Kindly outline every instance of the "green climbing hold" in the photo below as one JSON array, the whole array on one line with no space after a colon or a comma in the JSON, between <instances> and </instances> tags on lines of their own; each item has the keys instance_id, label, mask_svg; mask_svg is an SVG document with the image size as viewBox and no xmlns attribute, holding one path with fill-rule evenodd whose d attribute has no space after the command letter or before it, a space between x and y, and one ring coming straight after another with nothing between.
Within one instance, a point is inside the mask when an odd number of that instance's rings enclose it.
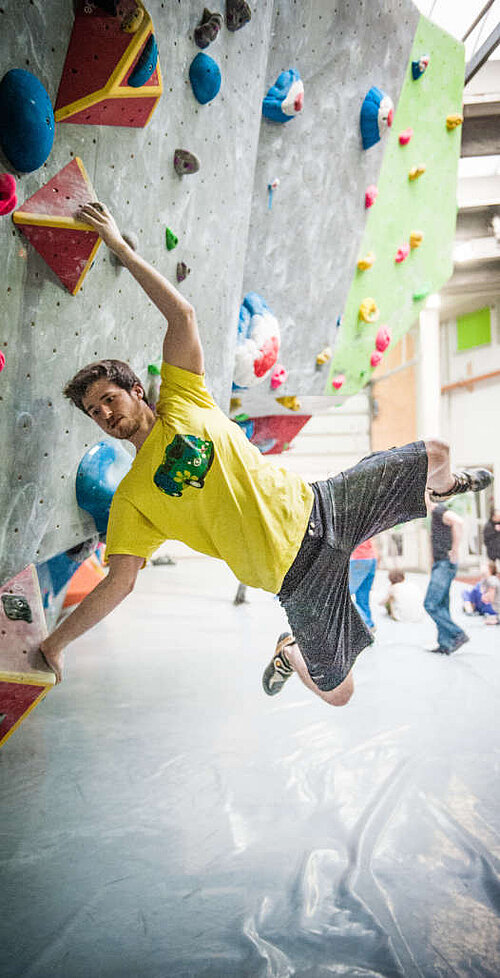
<instances>
[{"instance_id":1,"label":"green climbing hold","mask_svg":"<svg viewBox=\"0 0 500 978\"><path fill-rule=\"evenodd\" d=\"M249 420L249 415L245 413L241 413L241 414L236 415L233 420L237 422L242 422L248 420Z\"/></svg>"},{"instance_id":2,"label":"green climbing hold","mask_svg":"<svg viewBox=\"0 0 500 978\"><path fill-rule=\"evenodd\" d=\"M425 299L429 294L431 290L430 286L426 285L413 293L413 301L417 302Z\"/></svg>"},{"instance_id":3,"label":"green climbing hold","mask_svg":"<svg viewBox=\"0 0 500 978\"><path fill-rule=\"evenodd\" d=\"M178 237L173 233L171 229L167 227L166 230L166 246L168 251L173 250L177 246L178 242Z\"/></svg>"}]
</instances>

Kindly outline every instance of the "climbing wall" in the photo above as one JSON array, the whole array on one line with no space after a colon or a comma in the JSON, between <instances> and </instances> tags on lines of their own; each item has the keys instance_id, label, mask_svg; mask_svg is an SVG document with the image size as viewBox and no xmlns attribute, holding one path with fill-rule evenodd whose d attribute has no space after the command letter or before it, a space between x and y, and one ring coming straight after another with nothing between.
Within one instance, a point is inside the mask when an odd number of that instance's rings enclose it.
<instances>
[{"instance_id":1,"label":"climbing wall","mask_svg":"<svg viewBox=\"0 0 500 978\"><path fill-rule=\"evenodd\" d=\"M170 4L152 0L145 4L153 22L163 80L163 95L145 128L57 123L53 148L45 164L32 173L16 173L18 208L76 157L80 158L98 197L110 206L123 230L137 234L140 252L175 283L177 262L184 261L192 272L179 288L196 306L205 351L209 385L222 406L228 407L249 219L271 24L272 0L259 0L258 14L236 34L223 27L206 52L219 64L223 82L217 98L203 106L194 98L189 79L189 65L200 51L192 37L204 4L193 2ZM39 563L93 535L95 521L76 505L75 480L80 459L99 439L100 432L60 394L64 383L84 364L104 356L126 359L146 383L148 364L160 357L165 322L125 271L114 267L102 246L77 295L72 296L8 215L0 218L2 277L0 285L0 348L7 364L0 374L0 433L3 458L0 477L0 581L7 581L30 562ZM74 20L72 0L54 0L41 6L7 0L0 9L2 72L21 67L38 76L55 106ZM173 167L174 149L185 148L198 155L201 165L198 173L179 177ZM170 227L180 241L172 252L165 248L165 227ZM0 171L14 172L5 157L0 156Z\"/></svg>"},{"instance_id":2,"label":"climbing wall","mask_svg":"<svg viewBox=\"0 0 500 978\"><path fill-rule=\"evenodd\" d=\"M69 71L83 72L82 64L67 60L74 21L74 3L62 0L36 6L7 0L0 9L0 32L5 48L2 69L22 68L38 76L57 108L53 148L44 164L31 172L17 174L3 157L1 168L17 176L17 213L31 213L24 204L79 158L97 197L110 205L123 232L137 234L139 251L174 282L179 261L192 270L179 287L196 307L206 358L208 384L222 407L229 408L241 300L248 290L263 296L280 325L280 357L289 378L275 391L266 378L256 392L263 402L250 416L288 413L287 402L276 405L275 397L307 393L314 402L324 392L330 365L316 366L317 351L336 341L338 318L346 307L367 220L365 185L377 182L390 136L363 151L358 116L364 96L376 84L398 104L419 19L411 0L332 4L326 0L308 4L258 0L249 23L233 34L224 25L204 53L216 60L222 81L219 93L204 104L193 97L189 67L200 52L193 39L204 9L198 2L169 4L154 0L146 4L159 53L159 66L150 84L162 81L163 91L149 120L130 116L127 126L88 124L83 112L64 114ZM125 270L113 265L104 246L90 256L85 276L65 284L58 265L45 262L46 232L37 225L35 246L19 223L0 217L2 267L0 349L7 363L0 375L0 432L3 455L0 490L0 582L7 581L29 563L43 562L93 536L95 520L76 505L75 484L79 461L100 439L96 427L61 397L64 384L83 364L106 356L126 359L145 382L148 365L159 358L165 323ZM282 71L295 68L304 84L304 109L283 125L262 117L262 99ZM77 97L109 83L109 64L99 65L100 46L85 51L85 71L96 74L83 88L77 73ZM180 177L173 168L174 151L181 147L198 155L200 171ZM105 98L122 97L131 62L122 78L117 59L115 85ZM166 250L166 228L179 240L173 250ZM279 178L269 209L268 184ZM57 234L70 230L65 214ZM120 120L119 106L113 102L113 123ZM84 4L94 17L96 4Z\"/></svg>"}]
</instances>

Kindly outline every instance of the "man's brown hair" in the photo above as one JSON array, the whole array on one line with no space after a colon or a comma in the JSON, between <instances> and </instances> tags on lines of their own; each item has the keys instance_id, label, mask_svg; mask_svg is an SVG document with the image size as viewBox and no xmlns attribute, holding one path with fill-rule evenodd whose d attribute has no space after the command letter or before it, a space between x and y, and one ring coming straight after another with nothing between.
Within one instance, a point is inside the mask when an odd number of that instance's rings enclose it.
<instances>
[{"instance_id":1,"label":"man's brown hair","mask_svg":"<svg viewBox=\"0 0 500 978\"><path fill-rule=\"evenodd\" d=\"M129 393L136 384L140 386L143 392L145 403L148 403L143 384L126 362L112 359L106 359L91 363L81 369L66 385L63 390L63 394L79 409L84 413L88 414L83 405L83 399L89 387L104 377Z\"/></svg>"}]
</instances>

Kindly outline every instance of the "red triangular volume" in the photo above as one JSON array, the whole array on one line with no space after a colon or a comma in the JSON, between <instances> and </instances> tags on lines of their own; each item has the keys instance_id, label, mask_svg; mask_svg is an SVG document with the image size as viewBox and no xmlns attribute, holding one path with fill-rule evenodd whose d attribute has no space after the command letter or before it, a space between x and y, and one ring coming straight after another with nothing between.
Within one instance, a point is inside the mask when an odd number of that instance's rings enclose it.
<instances>
[{"instance_id":1,"label":"red triangular volume","mask_svg":"<svg viewBox=\"0 0 500 978\"><path fill-rule=\"evenodd\" d=\"M68 121L75 124L102 125L122 126L143 128L145 127L157 101L157 96L150 98L107 98L85 108L71 116Z\"/></svg>"},{"instance_id":2,"label":"red triangular volume","mask_svg":"<svg viewBox=\"0 0 500 978\"><path fill-rule=\"evenodd\" d=\"M86 268L93 256L93 252L99 238L95 232L22 224L19 228L67 289L73 294L78 290L80 281L86 272Z\"/></svg>"},{"instance_id":3,"label":"red triangular volume","mask_svg":"<svg viewBox=\"0 0 500 978\"><path fill-rule=\"evenodd\" d=\"M88 179L81 160L75 158L22 205L13 215L13 220L68 290L74 295L79 290L84 277L91 265L100 242L99 235L89 227L82 227L76 216L81 205L95 199L95 193Z\"/></svg>"},{"instance_id":4,"label":"red triangular volume","mask_svg":"<svg viewBox=\"0 0 500 978\"><path fill-rule=\"evenodd\" d=\"M21 205L15 214L31 214L64 217L74 219L77 211L83 204L95 199L95 194L80 159L76 157Z\"/></svg>"},{"instance_id":5,"label":"red triangular volume","mask_svg":"<svg viewBox=\"0 0 500 978\"><path fill-rule=\"evenodd\" d=\"M131 43L134 36L121 30L121 20L96 7L86 14L85 9L89 4L81 2L75 16L75 20L61 79L55 107L55 112L104 88L108 82L110 77Z\"/></svg>"}]
</instances>

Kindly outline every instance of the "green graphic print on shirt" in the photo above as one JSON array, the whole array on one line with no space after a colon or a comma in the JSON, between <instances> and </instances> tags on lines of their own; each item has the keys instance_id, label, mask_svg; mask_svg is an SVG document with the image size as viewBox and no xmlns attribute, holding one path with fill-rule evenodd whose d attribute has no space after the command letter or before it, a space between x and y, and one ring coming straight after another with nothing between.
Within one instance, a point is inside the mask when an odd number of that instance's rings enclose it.
<instances>
[{"instance_id":1,"label":"green graphic print on shirt","mask_svg":"<svg viewBox=\"0 0 500 978\"><path fill-rule=\"evenodd\" d=\"M154 483L161 491L170 496L182 496L182 490L189 486L199 489L203 488L205 477L213 461L214 455L214 446L210 440L204 440L192 435L176 435L166 448L163 461L154 475Z\"/></svg>"}]
</instances>

